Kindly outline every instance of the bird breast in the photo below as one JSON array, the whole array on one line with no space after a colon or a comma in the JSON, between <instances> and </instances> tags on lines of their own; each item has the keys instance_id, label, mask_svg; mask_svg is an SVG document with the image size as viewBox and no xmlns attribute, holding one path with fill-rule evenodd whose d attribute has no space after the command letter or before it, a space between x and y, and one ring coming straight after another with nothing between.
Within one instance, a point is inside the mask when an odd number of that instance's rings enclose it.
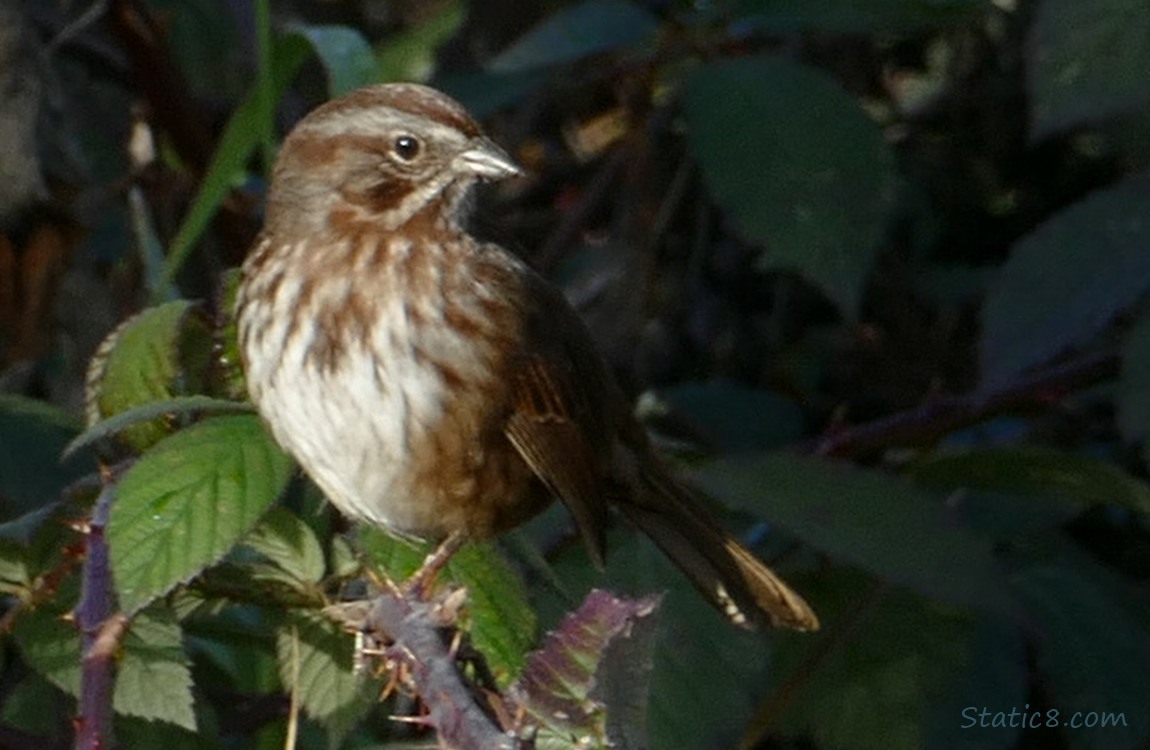
<instances>
[{"instance_id":1,"label":"bird breast","mask_svg":"<svg viewBox=\"0 0 1150 750\"><path fill-rule=\"evenodd\" d=\"M461 527L481 536L494 533L520 516L534 512L529 472L501 432L506 418L505 371L516 342L515 309L501 283L499 263L489 267L479 246L457 247L455 257L447 257L442 247L420 246L393 238L375 245L317 252L315 248L274 246L269 238L253 252L241 292L239 326L250 393L274 436L343 513L410 536L435 539ZM354 265L354 272L333 272L334 263Z\"/></svg>"}]
</instances>

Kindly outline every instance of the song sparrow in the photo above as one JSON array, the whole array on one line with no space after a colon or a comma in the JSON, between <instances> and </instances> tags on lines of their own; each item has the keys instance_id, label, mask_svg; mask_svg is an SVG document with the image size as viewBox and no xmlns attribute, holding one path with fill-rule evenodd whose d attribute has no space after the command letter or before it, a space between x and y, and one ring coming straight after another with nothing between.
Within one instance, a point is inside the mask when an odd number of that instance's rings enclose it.
<instances>
[{"instance_id":1,"label":"song sparrow","mask_svg":"<svg viewBox=\"0 0 1150 750\"><path fill-rule=\"evenodd\" d=\"M430 539L485 538L525 522L557 496L570 510L594 559L602 564L609 508L614 507L656 542L711 602L744 627L768 622L805 630L819 627L807 603L708 516L659 462L577 314L558 291L505 249L475 239L465 230L476 182L514 177L521 171L456 101L423 85L395 84L367 87L321 106L304 118L286 138L274 169L264 230L245 263L238 301L239 336L250 394L272 433L343 513L403 536Z\"/></svg>"}]
</instances>

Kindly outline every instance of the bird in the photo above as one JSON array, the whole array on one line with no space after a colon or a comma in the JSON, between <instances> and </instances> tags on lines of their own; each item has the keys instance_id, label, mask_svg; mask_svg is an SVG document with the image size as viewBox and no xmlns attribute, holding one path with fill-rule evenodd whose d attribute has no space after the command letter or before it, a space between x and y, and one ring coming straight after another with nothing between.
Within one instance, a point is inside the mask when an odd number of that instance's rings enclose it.
<instances>
[{"instance_id":1,"label":"bird","mask_svg":"<svg viewBox=\"0 0 1150 750\"><path fill-rule=\"evenodd\" d=\"M695 493L677 479L655 450L585 325L560 290L500 244L479 240L469 230L477 184L517 178L523 171L459 103L436 89L410 82L366 86L321 105L305 116L285 138L272 171L264 226L243 264L236 305L239 345L249 394L269 431L338 510L354 521L375 525L401 538L437 541L444 556L468 541L492 538L524 523L557 499L568 509L594 563L603 565L611 516L620 515L652 540L711 604L744 629L772 626L815 631L819 619L806 601L706 512Z\"/></svg>"}]
</instances>

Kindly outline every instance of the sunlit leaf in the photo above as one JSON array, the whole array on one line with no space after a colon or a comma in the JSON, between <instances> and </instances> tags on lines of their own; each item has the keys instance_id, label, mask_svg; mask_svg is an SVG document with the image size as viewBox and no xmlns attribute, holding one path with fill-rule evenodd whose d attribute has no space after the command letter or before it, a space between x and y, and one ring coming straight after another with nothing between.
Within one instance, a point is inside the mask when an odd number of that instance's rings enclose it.
<instances>
[{"instance_id":1,"label":"sunlit leaf","mask_svg":"<svg viewBox=\"0 0 1150 750\"><path fill-rule=\"evenodd\" d=\"M291 475L291 462L272 441L254 414L212 418L171 436L144 455L121 480L107 530L112 566L122 607L131 613L218 560L247 532L278 497Z\"/></svg>"},{"instance_id":2,"label":"sunlit leaf","mask_svg":"<svg viewBox=\"0 0 1150 750\"><path fill-rule=\"evenodd\" d=\"M154 401L170 399L182 393L177 381L181 371L179 344L193 304L185 300L177 300L146 309L124 323L105 339L90 364L87 379L87 420L90 427L107 418ZM159 440L171 430L162 419L157 418L145 423L139 423L126 427L122 432L124 439L137 450L142 450Z\"/></svg>"},{"instance_id":3,"label":"sunlit leaf","mask_svg":"<svg viewBox=\"0 0 1150 750\"><path fill-rule=\"evenodd\" d=\"M118 713L169 723L191 730L196 730L196 720L193 712L192 679L189 661L183 650L181 630L170 612L157 608L135 615L122 642L122 652L118 667L113 706Z\"/></svg>"},{"instance_id":4,"label":"sunlit leaf","mask_svg":"<svg viewBox=\"0 0 1150 750\"><path fill-rule=\"evenodd\" d=\"M520 575L511 567L494 544L471 544L460 550L449 562L447 571L451 580L468 589L468 608L472 621L470 632L476 647L484 654L498 679L504 682L520 672L535 635L535 615L527 601L527 593Z\"/></svg>"},{"instance_id":5,"label":"sunlit leaf","mask_svg":"<svg viewBox=\"0 0 1150 750\"><path fill-rule=\"evenodd\" d=\"M488 543L471 543L459 550L439 575L438 581L466 587L468 592L466 611L471 614L470 633L477 648L484 654L497 677L505 682L518 673L533 642L535 630L535 615L528 603L525 587L519 574L508 563L495 545ZM378 569L394 581L403 582L417 569L435 545L426 543L416 545L394 537L377 528L359 529L359 545Z\"/></svg>"}]
</instances>

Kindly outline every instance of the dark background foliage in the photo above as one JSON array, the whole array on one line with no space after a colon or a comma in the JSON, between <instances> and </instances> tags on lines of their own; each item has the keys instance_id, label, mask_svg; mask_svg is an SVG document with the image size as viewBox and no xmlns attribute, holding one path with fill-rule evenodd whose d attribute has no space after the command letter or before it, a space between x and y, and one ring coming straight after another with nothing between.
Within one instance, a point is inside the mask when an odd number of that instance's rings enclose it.
<instances>
[{"instance_id":1,"label":"dark background foliage","mask_svg":"<svg viewBox=\"0 0 1150 750\"><path fill-rule=\"evenodd\" d=\"M0 747L68 747L108 709L120 747L228 747L367 747L435 740L386 718L420 710L404 690L377 701L387 679L351 674L352 639L318 614L320 606L360 593L368 570L401 575L421 556L372 530L351 531L293 471L246 407L229 324L234 269L259 228L266 175L280 137L311 106L358 85L386 80L426 80L460 98L531 173L528 178L484 192L477 230L506 243L563 287L587 321L655 437L720 514L809 598L825 624L818 635L737 633L698 601L652 549L621 527L613 532L607 571L592 568L560 508L503 541L469 549L449 571L470 593L463 624L502 688L524 669L526 656L593 585L635 595L663 591L650 677L640 668L623 683L633 702L605 699L615 741L661 748L1046 748L1128 750L1150 747L1150 539L1146 441L1150 419L1150 10L1142 0L781 0L525 2L521 1L5 0L0 8ZM568 747L587 725L546 727L539 746ZM114 690L91 680L115 672Z\"/></svg>"}]
</instances>

